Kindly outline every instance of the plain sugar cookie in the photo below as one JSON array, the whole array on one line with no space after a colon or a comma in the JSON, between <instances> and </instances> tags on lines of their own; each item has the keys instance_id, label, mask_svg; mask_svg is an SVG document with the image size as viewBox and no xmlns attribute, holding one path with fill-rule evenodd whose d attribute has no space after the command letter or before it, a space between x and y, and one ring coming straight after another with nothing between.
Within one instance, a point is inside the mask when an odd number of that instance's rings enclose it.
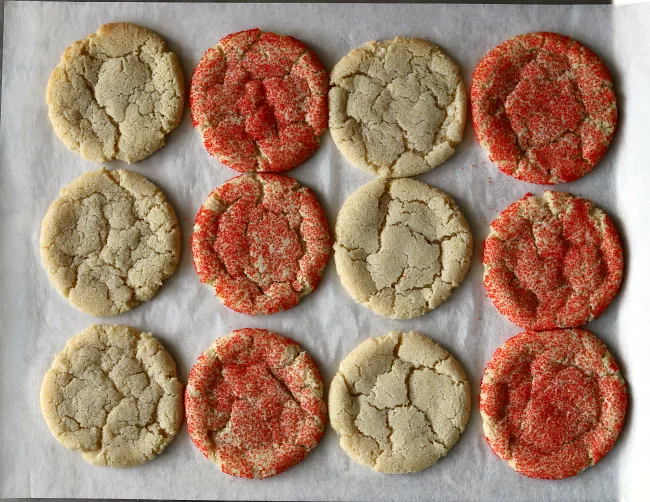
<instances>
[{"instance_id":1,"label":"plain sugar cookie","mask_svg":"<svg viewBox=\"0 0 650 502\"><path fill-rule=\"evenodd\" d=\"M406 319L416 317L432 310L451 295L452 290L461 283L469 267L472 250L472 235L466 220L450 196L438 189L413 179L384 180L378 179L363 186L352 194L344 203L337 218L335 230L336 240L334 247L336 268L344 287L355 300L379 314L396 319Z\"/></svg>"},{"instance_id":2,"label":"plain sugar cookie","mask_svg":"<svg viewBox=\"0 0 650 502\"><path fill-rule=\"evenodd\" d=\"M253 29L228 35L206 52L194 71L190 92L190 102L193 126L200 131L206 150L224 164L240 172L281 172L292 168L306 161L318 147L321 135L327 128L327 74L319 58L301 42L293 37Z\"/></svg>"},{"instance_id":3,"label":"plain sugar cookie","mask_svg":"<svg viewBox=\"0 0 650 502\"><path fill-rule=\"evenodd\" d=\"M541 184L554 184L576 180L591 171L605 153L616 129L617 121L617 106L610 73L597 55L577 41L554 33L541 32L516 36L494 48L481 61L475 70L471 90L471 103L474 126L478 140L488 152L490 158L503 172L523 181Z\"/></svg>"},{"instance_id":4,"label":"plain sugar cookie","mask_svg":"<svg viewBox=\"0 0 650 502\"><path fill-rule=\"evenodd\" d=\"M71 338L62 352L57 355L42 382L40 398L42 412L50 431L64 447L82 452L84 460L92 464L115 467L135 466L151 460L165 449L179 430L183 415L183 387L177 378L176 366L171 356L151 333L143 333L124 325L94 325Z\"/></svg>"},{"instance_id":5,"label":"plain sugar cookie","mask_svg":"<svg viewBox=\"0 0 650 502\"><path fill-rule=\"evenodd\" d=\"M469 383L461 366L447 351L427 337L413 332L405 333L391 332L382 337L371 338L362 343L343 360L329 390L329 413L332 426L339 436L341 446L354 461L385 473L406 473L419 471L433 465L451 449L458 440L469 418L471 402Z\"/></svg>"},{"instance_id":6,"label":"plain sugar cookie","mask_svg":"<svg viewBox=\"0 0 650 502\"><path fill-rule=\"evenodd\" d=\"M191 371L185 396L188 431L196 447L209 459L215 462L224 473L243 478L264 478L278 474L302 461L321 439L326 423L326 406L323 400L323 384L317 367L312 358L294 341L263 329L241 329L216 340L201 356Z\"/></svg>"},{"instance_id":7,"label":"plain sugar cookie","mask_svg":"<svg viewBox=\"0 0 650 502\"><path fill-rule=\"evenodd\" d=\"M614 358L603 343L590 332L578 328L538 332L525 332L511 338L497 350L485 370L481 385L480 404L484 433L488 443L496 454L518 472L533 478L560 479L575 475L601 460L612 448L622 428L627 408L627 394L625 384Z\"/></svg>"},{"instance_id":8,"label":"plain sugar cookie","mask_svg":"<svg viewBox=\"0 0 650 502\"><path fill-rule=\"evenodd\" d=\"M50 120L57 135L70 150L77 151L86 159L100 163L117 159L132 163L146 158L164 145L165 136L179 125L184 103L184 80L176 55L168 50L164 41L151 31L131 23L115 23L101 26L96 33L74 43L64 51L59 63L50 76L46 96Z\"/></svg>"},{"instance_id":9,"label":"plain sugar cookie","mask_svg":"<svg viewBox=\"0 0 650 502\"><path fill-rule=\"evenodd\" d=\"M465 121L467 102L465 88L457 65L434 44L425 40L398 37L381 42L372 41L348 54L335 65L330 76L329 105L330 109L329 124L332 136L341 153L354 165L381 177L394 178L413 176L431 170L449 158L462 138Z\"/></svg>"},{"instance_id":10,"label":"plain sugar cookie","mask_svg":"<svg viewBox=\"0 0 650 502\"><path fill-rule=\"evenodd\" d=\"M623 253L619 236L611 219L590 201L567 193L546 190L542 198L528 194L508 207L492 223L484 245L485 285L488 294L499 311L514 323L525 329L540 330L578 326L597 318L611 302L619 290L623 275Z\"/></svg>"},{"instance_id":11,"label":"plain sugar cookie","mask_svg":"<svg viewBox=\"0 0 650 502\"><path fill-rule=\"evenodd\" d=\"M180 236L178 223L174 209L169 205L160 189L139 174L125 170L109 171L104 168L85 174L63 189L59 198L53 202L42 221L40 241L41 257L50 279L59 292L77 309L94 316L110 316L129 311L141 302L149 300L155 295L164 280L173 274L179 261L180 247Z\"/></svg>"},{"instance_id":12,"label":"plain sugar cookie","mask_svg":"<svg viewBox=\"0 0 650 502\"><path fill-rule=\"evenodd\" d=\"M251 173L231 179L212 192L197 214L191 244L195 267L202 283L213 286L218 297L226 306L238 312L251 315L270 314L291 308L318 285L330 254L331 244L328 223L323 210L312 192L292 178L274 174L257 174Z\"/></svg>"}]
</instances>

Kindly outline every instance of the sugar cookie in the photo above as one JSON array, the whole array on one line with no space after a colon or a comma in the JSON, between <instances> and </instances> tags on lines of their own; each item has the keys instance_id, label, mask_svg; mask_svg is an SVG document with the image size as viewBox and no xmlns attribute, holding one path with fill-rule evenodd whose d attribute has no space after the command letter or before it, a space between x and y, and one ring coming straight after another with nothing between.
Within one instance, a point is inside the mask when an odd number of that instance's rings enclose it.
<instances>
[{"instance_id":1,"label":"sugar cookie","mask_svg":"<svg viewBox=\"0 0 650 502\"><path fill-rule=\"evenodd\" d=\"M351 352L342 362L329 390L329 412L332 426L339 436L341 446L352 459L379 472L392 473L405 473L419 471L434 464L451 449L458 440L468 420L471 403L469 384L463 369L447 351L427 337L413 332L406 333L390 332L386 336L368 339Z\"/></svg>"},{"instance_id":2,"label":"sugar cookie","mask_svg":"<svg viewBox=\"0 0 650 502\"><path fill-rule=\"evenodd\" d=\"M601 460L612 448L622 428L627 408L627 396L625 384L614 359L603 343L590 332L578 328L538 332L528 331L511 338L496 352L486 368L481 386L480 403L484 434L493 451L518 472L533 478L560 479L575 475Z\"/></svg>"},{"instance_id":3,"label":"sugar cookie","mask_svg":"<svg viewBox=\"0 0 650 502\"><path fill-rule=\"evenodd\" d=\"M491 160L505 173L524 181L541 184L554 184L576 180L591 171L605 153L616 129L617 121L617 107L610 73L596 54L575 40L553 33L541 32L516 36L497 46L484 57L475 70L470 94L473 120L477 138L488 152Z\"/></svg>"},{"instance_id":4,"label":"sugar cookie","mask_svg":"<svg viewBox=\"0 0 650 502\"><path fill-rule=\"evenodd\" d=\"M97 162L106 162L116 159L131 163L143 160L163 146L165 136L179 124L184 105L184 80L176 55L168 50L164 41L151 31L131 23L114 23L101 26L96 33L74 43L66 49L48 81L46 100L49 107L49 116L56 134L70 150L77 151L86 159Z\"/></svg>"},{"instance_id":5,"label":"sugar cookie","mask_svg":"<svg viewBox=\"0 0 650 502\"><path fill-rule=\"evenodd\" d=\"M196 447L209 459L213 460L225 473L242 478L264 478L278 474L302 461L319 442L326 424L326 408L323 398L323 383L313 359L292 340L262 329L241 329L216 340L201 356L191 371L185 395L185 403L189 434Z\"/></svg>"},{"instance_id":6,"label":"sugar cookie","mask_svg":"<svg viewBox=\"0 0 650 502\"><path fill-rule=\"evenodd\" d=\"M94 325L79 333L68 341L63 351L57 355L42 382L40 399L42 411L50 431L61 444L70 449L80 451L86 461L92 464L119 467L135 466L151 460L165 449L179 430L183 414L183 387L177 378L176 366L172 358L151 333L143 333L124 325Z\"/></svg>"},{"instance_id":7,"label":"sugar cookie","mask_svg":"<svg viewBox=\"0 0 650 502\"><path fill-rule=\"evenodd\" d=\"M372 41L348 54L335 65L330 76L329 105L330 109L329 124L332 136L341 153L355 166L385 178L394 178L412 176L431 170L449 158L462 138L466 113L466 93L459 70L455 63L434 44L425 40L398 37L381 42Z\"/></svg>"},{"instance_id":8,"label":"sugar cookie","mask_svg":"<svg viewBox=\"0 0 650 502\"><path fill-rule=\"evenodd\" d=\"M378 179L363 186L352 194L344 203L338 215L335 229L336 239L334 246L337 271L345 288L355 300L379 314L396 319L409 319L429 312L450 296L453 289L461 283L469 266L472 252L472 236L466 219L449 196L440 190L413 179L384 180Z\"/></svg>"}]
</instances>

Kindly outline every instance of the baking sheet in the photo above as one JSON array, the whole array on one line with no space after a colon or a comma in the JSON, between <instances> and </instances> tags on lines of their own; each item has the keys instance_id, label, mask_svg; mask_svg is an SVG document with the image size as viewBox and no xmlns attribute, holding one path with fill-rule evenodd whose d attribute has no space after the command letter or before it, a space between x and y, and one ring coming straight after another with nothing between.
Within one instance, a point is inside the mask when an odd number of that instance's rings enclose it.
<instances>
[{"instance_id":1,"label":"baking sheet","mask_svg":"<svg viewBox=\"0 0 650 502\"><path fill-rule=\"evenodd\" d=\"M51 497L193 499L433 500L631 500L648 490L646 468L650 463L647 431L650 351L644 314L650 276L648 234L650 173L647 169L650 71L646 58L650 40L644 27L650 22L650 6L536 6L303 4L299 5L87 3L6 2L0 136L0 234L2 282L0 292L0 494L4 497ZM254 27L293 35L313 47L329 70L345 53L369 40L403 35L432 39L461 66L466 86L478 61L489 49L511 36L528 31L553 30L575 37L599 53L614 74L621 113L621 127L607 155L589 176L558 188L590 198L612 216L623 238L628 264L623 291L602 317L586 326L604 340L619 360L631 392L630 417L617 445L605 459L576 478L555 482L532 480L516 473L492 453L482 437L477 401L480 376L495 349L521 330L497 313L482 288L482 243L492 219L510 203L529 191L541 194L542 188L515 180L499 172L479 146L469 123L456 154L438 169L417 177L450 193L465 214L475 235L474 261L462 286L433 313L408 321L387 320L358 305L344 292L331 259L319 288L290 311L255 319L226 309L198 279L193 270L189 242L193 218L209 191L237 174L207 155L186 111L180 127L168 137L168 145L149 158L130 167L161 187L178 213L183 236L182 262L154 299L119 317L96 319L75 310L53 289L41 264L38 249L40 221L61 188L95 165L66 149L50 128L44 96L48 76L68 44L112 21L132 21L160 33L180 59L188 84L193 68L207 48L229 33ZM467 428L455 448L435 466L414 475L380 475L351 461L339 447L335 433L329 427L322 442L301 464L278 476L261 481L237 479L223 474L193 447L185 426L164 453L146 465L122 470L90 466L76 453L61 447L50 434L39 410L39 387L43 375L68 338L96 322L122 323L155 333L176 359L183 382L200 353L217 337L240 327L261 327L277 331L298 341L317 361L327 385L342 358L367 337L381 335L390 330L416 330L432 337L452 352L467 370L472 385L473 409ZM288 174L315 191L333 227L337 211L347 196L372 177L346 163L327 133L314 157ZM116 161L109 168L127 167Z\"/></svg>"}]
</instances>

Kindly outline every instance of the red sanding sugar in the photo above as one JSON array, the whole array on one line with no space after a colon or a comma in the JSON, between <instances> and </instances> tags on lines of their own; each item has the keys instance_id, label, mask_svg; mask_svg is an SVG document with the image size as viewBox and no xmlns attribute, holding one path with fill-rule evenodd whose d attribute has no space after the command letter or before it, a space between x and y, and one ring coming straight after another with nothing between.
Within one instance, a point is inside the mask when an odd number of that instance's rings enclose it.
<instances>
[{"instance_id":1,"label":"red sanding sugar","mask_svg":"<svg viewBox=\"0 0 650 502\"><path fill-rule=\"evenodd\" d=\"M625 384L614 358L603 343L590 332L578 328L538 332L528 331L511 338L497 350L485 370L481 385L480 406L485 437L493 451L520 473L533 478L560 479L575 475L601 460L612 448L622 428L627 408L627 394Z\"/></svg>"},{"instance_id":2,"label":"red sanding sugar","mask_svg":"<svg viewBox=\"0 0 650 502\"><path fill-rule=\"evenodd\" d=\"M487 150L491 159L504 172L518 179L539 184L554 184L576 180L589 172L604 155L616 129L617 121L616 99L609 71L596 54L575 40L553 33L542 32L520 35L506 41L492 50L481 60L474 73L470 96L474 127L479 141Z\"/></svg>"},{"instance_id":3,"label":"red sanding sugar","mask_svg":"<svg viewBox=\"0 0 650 502\"><path fill-rule=\"evenodd\" d=\"M263 329L240 329L217 340L201 356L191 371L185 394L185 407L189 434L197 448L208 458L218 464L224 473L245 478L265 478L282 472L303 460L321 439L326 423L326 407L323 397L323 384L317 366L311 357L294 341Z\"/></svg>"},{"instance_id":4,"label":"red sanding sugar","mask_svg":"<svg viewBox=\"0 0 650 502\"><path fill-rule=\"evenodd\" d=\"M328 120L328 77L319 58L301 42L294 38L254 29L228 35L206 52L194 71L190 91L190 102L193 124L201 133L206 148L210 154L237 171L280 172L293 168L308 159L319 145L319 138L326 129Z\"/></svg>"},{"instance_id":5,"label":"red sanding sugar","mask_svg":"<svg viewBox=\"0 0 650 502\"><path fill-rule=\"evenodd\" d=\"M329 257L331 242L326 216L312 192L292 178L274 174L256 174L250 173L230 180L212 192L197 214L191 241L191 247L196 270L202 282L213 286L217 295L226 306L238 312L252 315L271 314L291 308L318 285Z\"/></svg>"},{"instance_id":6,"label":"red sanding sugar","mask_svg":"<svg viewBox=\"0 0 650 502\"><path fill-rule=\"evenodd\" d=\"M623 274L623 252L617 231L609 217L588 200L563 192L545 191L543 198L528 194L508 207L491 224L491 230L484 244L485 286L488 294L499 311L520 327L536 330L579 326L599 316L611 302L619 290Z\"/></svg>"}]
</instances>

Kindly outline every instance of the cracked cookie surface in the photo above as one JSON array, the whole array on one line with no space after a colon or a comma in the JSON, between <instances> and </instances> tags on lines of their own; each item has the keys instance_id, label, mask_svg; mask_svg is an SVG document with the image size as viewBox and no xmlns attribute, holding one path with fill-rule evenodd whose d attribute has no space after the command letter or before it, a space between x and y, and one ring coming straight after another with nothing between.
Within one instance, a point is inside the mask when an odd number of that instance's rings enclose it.
<instances>
[{"instance_id":1,"label":"cracked cookie surface","mask_svg":"<svg viewBox=\"0 0 650 502\"><path fill-rule=\"evenodd\" d=\"M329 108L329 125L332 136L341 153L355 166L385 178L395 178L412 176L431 170L449 158L462 138L465 121L467 102L465 89L457 65L434 44L425 40L398 37L382 42L372 41L352 51L335 65L330 75Z\"/></svg>"},{"instance_id":2,"label":"cracked cookie surface","mask_svg":"<svg viewBox=\"0 0 650 502\"><path fill-rule=\"evenodd\" d=\"M579 326L596 318L606 309L618 292L622 281L624 265L621 243L615 227L610 218L590 201L567 193L546 190L542 198L528 194L508 207L492 223L484 245L485 285L488 294L499 311L514 323L526 329L539 330Z\"/></svg>"},{"instance_id":3,"label":"cracked cookie surface","mask_svg":"<svg viewBox=\"0 0 650 502\"><path fill-rule=\"evenodd\" d=\"M201 356L191 371L185 396L188 431L196 447L209 459L215 462L224 473L243 478L264 478L278 474L302 461L321 439L326 423L326 407L323 397L323 384L316 363L297 343L276 333L261 329L241 329L216 340Z\"/></svg>"},{"instance_id":4,"label":"cracked cookie surface","mask_svg":"<svg viewBox=\"0 0 650 502\"><path fill-rule=\"evenodd\" d=\"M270 314L291 308L318 285L329 257L331 245L328 223L322 208L311 191L292 178L274 174L258 174L250 173L231 179L212 192L197 214L191 244L195 267L202 283L213 286L218 297L226 306L238 312L251 315Z\"/></svg>"},{"instance_id":5,"label":"cracked cookie surface","mask_svg":"<svg viewBox=\"0 0 650 502\"><path fill-rule=\"evenodd\" d=\"M149 333L144 333L123 325L93 325L70 339L62 352L57 355L42 382L40 398L42 412L50 430L58 441L67 448L81 452L84 459L91 464L118 467L135 466L151 460L165 449L179 430L183 414L183 387L177 378L175 362L157 339Z\"/></svg>"},{"instance_id":6,"label":"cracked cookie surface","mask_svg":"<svg viewBox=\"0 0 650 502\"><path fill-rule=\"evenodd\" d=\"M605 153L617 127L617 107L610 73L596 54L575 40L553 33L541 32L516 36L496 47L485 56L475 70L471 90L471 103L474 126L478 140L501 171L518 179L537 184L554 184L576 180L591 171Z\"/></svg>"},{"instance_id":7,"label":"cracked cookie surface","mask_svg":"<svg viewBox=\"0 0 650 502\"><path fill-rule=\"evenodd\" d=\"M469 384L463 369L447 351L427 337L413 332L405 333L391 332L382 337L371 338L362 343L343 360L329 390L329 413L332 426L339 436L341 446L354 461L384 473L404 473L420 471L434 464L451 449L458 440L469 418L471 399Z\"/></svg>"},{"instance_id":8,"label":"cracked cookie surface","mask_svg":"<svg viewBox=\"0 0 650 502\"><path fill-rule=\"evenodd\" d=\"M293 37L253 29L228 35L206 52L194 71L190 92L190 102L193 124L200 132L207 151L226 165L240 172L281 172L292 168L306 161L318 147L321 135L327 128L327 74L319 58L301 42Z\"/></svg>"},{"instance_id":9,"label":"cracked cookie surface","mask_svg":"<svg viewBox=\"0 0 650 502\"><path fill-rule=\"evenodd\" d=\"M129 311L141 302L149 300L155 295L164 280L173 274L179 261L180 237L178 222L174 210L167 202L163 193L143 176L127 170L107 170L103 168L85 174L63 189L59 198L52 203L42 222L40 241L41 257L53 285L76 308L93 316L110 316Z\"/></svg>"},{"instance_id":10,"label":"cracked cookie surface","mask_svg":"<svg viewBox=\"0 0 650 502\"><path fill-rule=\"evenodd\" d=\"M384 180L378 179L363 186L352 194L344 203L336 220L334 254L337 271L346 290L359 303L384 316L399 319L413 318L432 310L451 295L453 289L461 283L469 267L472 250L472 235L466 220L449 195L438 189L413 179Z\"/></svg>"},{"instance_id":11,"label":"cracked cookie surface","mask_svg":"<svg viewBox=\"0 0 650 502\"><path fill-rule=\"evenodd\" d=\"M495 453L517 471L529 477L548 479L560 479L575 475L601 460L612 448L622 428L627 408L627 390L615 360L602 341L586 330L567 329L541 332L527 331L511 338L496 352L486 368L481 385L480 404L484 433L488 443Z\"/></svg>"},{"instance_id":12,"label":"cracked cookie surface","mask_svg":"<svg viewBox=\"0 0 650 502\"><path fill-rule=\"evenodd\" d=\"M57 135L70 150L77 151L86 159L97 162L105 162L117 159L130 163L142 160L164 146L164 137L177 126L181 118L184 101L184 80L176 55L167 50L165 42L157 35L146 29L131 23L114 23L101 26L96 33L74 43L64 51L59 63L52 73L48 82L46 97L50 120Z\"/></svg>"}]
</instances>

